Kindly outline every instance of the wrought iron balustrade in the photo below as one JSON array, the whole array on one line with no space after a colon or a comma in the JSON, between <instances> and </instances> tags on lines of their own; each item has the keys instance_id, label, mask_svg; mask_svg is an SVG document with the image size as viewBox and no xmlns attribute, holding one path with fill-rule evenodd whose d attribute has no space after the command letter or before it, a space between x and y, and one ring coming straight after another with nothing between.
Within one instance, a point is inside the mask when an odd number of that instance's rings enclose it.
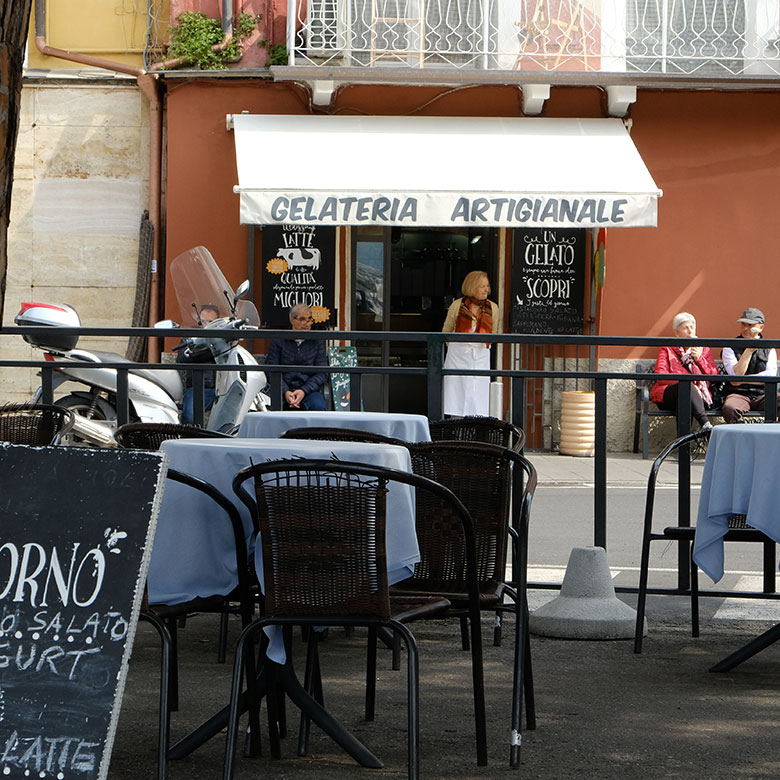
<instances>
[{"instance_id":1,"label":"wrought iron balustrade","mask_svg":"<svg viewBox=\"0 0 780 780\"><path fill-rule=\"evenodd\" d=\"M550 0L292 0L288 9L288 65L335 66L378 68L385 66L434 69L594 72L685 75L704 78L736 76L776 77L780 72L780 4L772 0Z\"/></svg>"}]
</instances>

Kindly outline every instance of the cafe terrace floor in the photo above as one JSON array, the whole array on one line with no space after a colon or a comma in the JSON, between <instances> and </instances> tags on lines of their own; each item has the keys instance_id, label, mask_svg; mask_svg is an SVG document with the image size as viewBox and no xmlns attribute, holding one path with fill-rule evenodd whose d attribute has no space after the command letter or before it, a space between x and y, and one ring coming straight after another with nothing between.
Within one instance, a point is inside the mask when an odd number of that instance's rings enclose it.
<instances>
[{"instance_id":1,"label":"cafe terrace floor","mask_svg":"<svg viewBox=\"0 0 780 780\"><path fill-rule=\"evenodd\" d=\"M517 777L539 780L601 780L695 778L734 780L776 777L780 774L780 642L726 674L712 674L708 668L775 621L720 619L722 599L703 598L701 638L691 639L687 599L659 595L648 600L649 633L642 654L634 655L631 640L581 641L532 637L538 729L524 733L520 772L508 768L512 645L510 634L501 648L492 647L489 618L484 619L486 688L488 705L489 767L477 768L474 747L469 654L460 650L458 627L452 622L419 623L412 626L420 649L421 777L430 779ZM380 651L376 721L363 722L361 684L366 653L361 632L348 639L340 629L331 629L321 648L326 706L386 764L380 771L361 768L313 726L309 757L296 756L297 710L288 704L290 735L282 744L283 759L270 759L263 711L263 757L237 760L236 780L269 777L291 780L338 780L406 777L405 673L391 671L389 651ZM141 623L135 645L109 773L110 780L138 780L154 777L159 663L159 643L153 629ZM217 617L204 615L189 619L180 634L180 711L172 714L172 740L178 739L226 701L231 666L217 664ZM224 732L186 759L169 764L170 780L216 780L222 776ZM586 482L591 465L586 459L554 457L535 459L542 485ZM640 485L650 463L628 459L608 464L609 482ZM537 591L530 594L532 607L555 592ZM232 621L231 649L237 635L237 621ZM304 646L295 642L299 660Z\"/></svg>"}]
</instances>

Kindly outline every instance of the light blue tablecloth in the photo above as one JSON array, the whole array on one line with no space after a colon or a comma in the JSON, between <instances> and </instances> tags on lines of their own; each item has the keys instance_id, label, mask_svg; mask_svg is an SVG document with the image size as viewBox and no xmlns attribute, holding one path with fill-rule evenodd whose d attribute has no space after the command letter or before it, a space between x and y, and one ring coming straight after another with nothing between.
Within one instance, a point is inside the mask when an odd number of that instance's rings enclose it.
<instances>
[{"instance_id":1,"label":"light blue tablecloth","mask_svg":"<svg viewBox=\"0 0 780 780\"><path fill-rule=\"evenodd\" d=\"M410 414L346 411L272 411L268 412L254 412L247 414L237 435L243 438L269 438L276 437L290 428L305 427L329 427L348 428L376 433L392 437L407 442L426 442L431 440L427 418L423 415Z\"/></svg>"},{"instance_id":2,"label":"light blue tablecloth","mask_svg":"<svg viewBox=\"0 0 780 780\"><path fill-rule=\"evenodd\" d=\"M232 532L226 517L211 500L194 490L169 480L164 492L150 564L147 583L150 603L182 603L198 596L229 593L237 586L237 577ZM161 448L167 455L169 467L203 479L211 483L239 508L244 523L248 552L253 552L252 525L248 512L232 490L232 481L238 471L254 462L298 457L349 460L411 472L409 452L405 447L382 444L275 439L184 439L164 441ZM415 530L415 509L413 488L396 483L390 485L387 501L387 521L386 534L389 583L411 576L415 564L420 559Z\"/></svg>"},{"instance_id":3,"label":"light blue tablecloth","mask_svg":"<svg viewBox=\"0 0 780 780\"><path fill-rule=\"evenodd\" d=\"M723 537L727 531L728 518L732 514L747 514L747 523L765 533L776 541L780 541L780 424L736 424L716 426L712 431L703 472L694 546L694 561L715 583L722 578L724 571Z\"/></svg>"}]
</instances>

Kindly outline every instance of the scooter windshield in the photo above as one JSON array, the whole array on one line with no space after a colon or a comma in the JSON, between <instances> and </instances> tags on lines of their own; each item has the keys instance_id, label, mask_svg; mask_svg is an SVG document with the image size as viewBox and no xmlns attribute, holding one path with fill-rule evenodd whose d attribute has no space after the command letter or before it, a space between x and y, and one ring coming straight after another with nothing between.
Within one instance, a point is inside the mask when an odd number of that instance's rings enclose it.
<instances>
[{"instance_id":1,"label":"scooter windshield","mask_svg":"<svg viewBox=\"0 0 780 780\"><path fill-rule=\"evenodd\" d=\"M204 308L211 311L214 316L203 318L210 320L235 317L246 321L250 325L260 327L260 317L253 303L242 300L235 303L235 316L232 310L235 298L234 290L227 281L208 249L202 246L198 246L179 255L172 261L169 271L179 305L182 327L198 327Z\"/></svg>"}]
</instances>

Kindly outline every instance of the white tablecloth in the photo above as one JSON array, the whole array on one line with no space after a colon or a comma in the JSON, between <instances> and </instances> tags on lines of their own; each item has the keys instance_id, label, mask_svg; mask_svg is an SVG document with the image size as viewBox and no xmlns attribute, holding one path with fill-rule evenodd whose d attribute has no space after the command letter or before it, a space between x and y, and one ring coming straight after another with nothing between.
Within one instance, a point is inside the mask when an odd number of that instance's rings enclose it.
<instances>
[{"instance_id":1,"label":"white tablecloth","mask_svg":"<svg viewBox=\"0 0 780 780\"><path fill-rule=\"evenodd\" d=\"M776 541L780 540L780 424L736 424L716 426L711 434L703 473L694 547L694 561L715 583L722 578L724 571L723 537L727 531L728 517L733 514L747 514L747 523L765 533Z\"/></svg>"},{"instance_id":2,"label":"white tablecloth","mask_svg":"<svg viewBox=\"0 0 780 780\"><path fill-rule=\"evenodd\" d=\"M148 574L149 599L151 603L180 604L198 596L230 593L237 584L233 537L226 515L209 499L199 492L169 480L164 492ZM248 512L232 491L232 480L239 470L253 463L294 457L349 460L411 472L409 452L405 447L382 444L275 439L183 439L163 442L161 449L167 454L169 467L203 479L211 483L239 508L244 523L248 552L253 552L252 523ZM396 482L390 485L387 501L387 520L386 535L389 583L409 577L420 558L415 529L414 489Z\"/></svg>"},{"instance_id":3,"label":"white tablecloth","mask_svg":"<svg viewBox=\"0 0 780 780\"><path fill-rule=\"evenodd\" d=\"M407 442L426 442L431 440L427 418L423 415L393 413L336 411L271 411L269 412L253 412L246 415L237 435L243 438L276 437L290 428L305 427L332 427L345 428L376 433L392 437Z\"/></svg>"}]
</instances>

